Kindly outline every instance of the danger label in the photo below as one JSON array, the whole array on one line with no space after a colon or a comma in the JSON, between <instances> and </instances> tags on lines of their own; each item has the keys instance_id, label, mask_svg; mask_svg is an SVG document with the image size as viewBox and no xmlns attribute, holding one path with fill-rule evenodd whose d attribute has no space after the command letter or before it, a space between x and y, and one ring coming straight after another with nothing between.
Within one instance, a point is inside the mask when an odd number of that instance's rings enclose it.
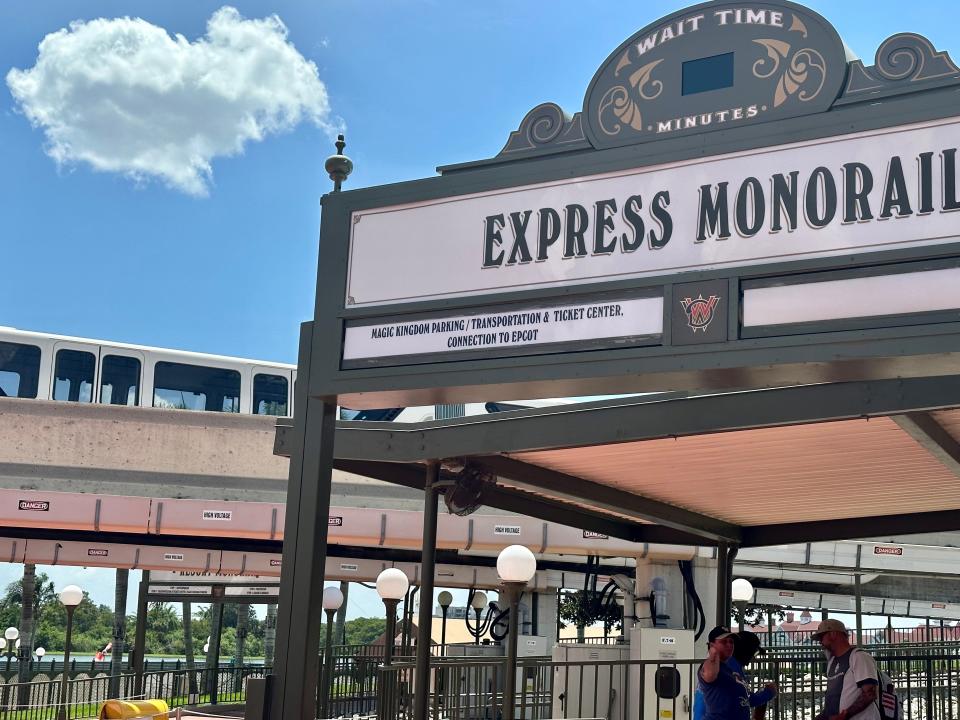
<instances>
[{"instance_id":1,"label":"danger label","mask_svg":"<svg viewBox=\"0 0 960 720\"><path fill-rule=\"evenodd\" d=\"M598 539L605 540L610 539L608 535L595 532L591 531L583 530L583 539Z\"/></svg>"},{"instance_id":2,"label":"danger label","mask_svg":"<svg viewBox=\"0 0 960 720\"><path fill-rule=\"evenodd\" d=\"M182 562L184 559L184 555L181 553L164 553L163 559L166 561L171 561Z\"/></svg>"},{"instance_id":3,"label":"danger label","mask_svg":"<svg viewBox=\"0 0 960 720\"><path fill-rule=\"evenodd\" d=\"M232 520L232 511L228 510L203 510L202 515L202 520L224 521L228 521Z\"/></svg>"},{"instance_id":4,"label":"danger label","mask_svg":"<svg viewBox=\"0 0 960 720\"><path fill-rule=\"evenodd\" d=\"M108 549L94 548L90 548L87 552L88 556L95 557L107 557L109 553Z\"/></svg>"},{"instance_id":5,"label":"danger label","mask_svg":"<svg viewBox=\"0 0 960 720\"><path fill-rule=\"evenodd\" d=\"M24 511L49 511L50 507L49 501L35 500L20 500L18 504L18 509Z\"/></svg>"},{"instance_id":6,"label":"danger label","mask_svg":"<svg viewBox=\"0 0 960 720\"><path fill-rule=\"evenodd\" d=\"M328 526L334 526L339 527L343 525L343 516L328 516Z\"/></svg>"},{"instance_id":7,"label":"danger label","mask_svg":"<svg viewBox=\"0 0 960 720\"><path fill-rule=\"evenodd\" d=\"M506 535L519 536L521 533L521 526L507 525L494 525L494 535Z\"/></svg>"},{"instance_id":8,"label":"danger label","mask_svg":"<svg viewBox=\"0 0 960 720\"><path fill-rule=\"evenodd\" d=\"M272 567L280 567L282 563L282 559L270 559L269 564Z\"/></svg>"},{"instance_id":9,"label":"danger label","mask_svg":"<svg viewBox=\"0 0 960 720\"><path fill-rule=\"evenodd\" d=\"M878 555L903 556L903 548L895 546L879 546L874 546L874 554Z\"/></svg>"}]
</instances>

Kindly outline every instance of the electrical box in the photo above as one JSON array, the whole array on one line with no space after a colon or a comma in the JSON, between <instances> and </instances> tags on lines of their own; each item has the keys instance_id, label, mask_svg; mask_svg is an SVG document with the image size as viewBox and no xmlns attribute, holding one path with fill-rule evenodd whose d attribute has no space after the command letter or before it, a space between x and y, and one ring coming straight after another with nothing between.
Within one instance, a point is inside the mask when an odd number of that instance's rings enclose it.
<instances>
[{"instance_id":1,"label":"electrical box","mask_svg":"<svg viewBox=\"0 0 960 720\"><path fill-rule=\"evenodd\" d=\"M692 714L693 694L698 663L689 663L694 657L694 631L688 630L657 628L633 628L629 635L629 658L635 661L647 661L651 664L630 666L630 717L646 720L687 720Z\"/></svg>"},{"instance_id":2,"label":"electrical box","mask_svg":"<svg viewBox=\"0 0 960 720\"><path fill-rule=\"evenodd\" d=\"M565 643L554 646L553 661L560 664L553 666L553 718L604 718L608 720L625 720L628 715L623 714L629 704L626 694L628 667L624 662L629 659L629 647L625 645L613 645ZM619 663L607 665L601 662Z\"/></svg>"}]
</instances>

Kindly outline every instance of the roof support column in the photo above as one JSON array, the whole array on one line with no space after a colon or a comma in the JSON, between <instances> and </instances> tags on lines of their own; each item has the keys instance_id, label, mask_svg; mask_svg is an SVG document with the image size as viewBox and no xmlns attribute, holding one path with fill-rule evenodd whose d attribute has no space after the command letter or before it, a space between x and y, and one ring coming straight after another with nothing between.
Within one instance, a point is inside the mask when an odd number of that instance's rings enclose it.
<instances>
[{"instance_id":1,"label":"roof support column","mask_svg":"<svg viewBox=\"0 0 960 720\"><path fill-rule=\"evenodd\" d=\"M310 372L313 342L313 323L304 323L301 327L298 366L301 370L295 398L294 435L287 495L274 672L270 692L270 718L288 720L313 720L317 689L322 596L327 548L327 534L333 463L333 449L337 399L309 397Z\"/></svg>"},{"instance_id":2,"label":"roof support column","mask_svg":"<svg viewBox=\"0 0 960 720\"><path fill-rule=\"evenodd\" d=\"M420 603L417 628L414 705L414 720L429 720L430 663L432 640L432 621L438 512L437 483L439 479L439 461L432 460L427 463L424 487L423 540L421 555L421 566Z\"/></svg>"},{"instance_id":3,"label":"roof support column","mask_svg":"<svg viewBox=\"0 0 960 720\"><path fill-rule=\"evenodd\" d=\"M150 570L143 570L139 587L137 609L137 621L135 635L133 656L134 660L134 680L135 696L142 696L144 691L145 649L145 643L148 602L148 592L150 580Z\"/></svg>"},{"instance_id":4,"label":"roof support column","mask_svg":"<svg viewBox=\"0 0 960 720\"><path fill-rule=\"evenodd\" d=\"M733 572L733 566L738 550L737 546L722 543L718 546L717 565L717 594L716 625L725 627L729 625L732 612L731 588Z\"/></svg>"}]
</instances>

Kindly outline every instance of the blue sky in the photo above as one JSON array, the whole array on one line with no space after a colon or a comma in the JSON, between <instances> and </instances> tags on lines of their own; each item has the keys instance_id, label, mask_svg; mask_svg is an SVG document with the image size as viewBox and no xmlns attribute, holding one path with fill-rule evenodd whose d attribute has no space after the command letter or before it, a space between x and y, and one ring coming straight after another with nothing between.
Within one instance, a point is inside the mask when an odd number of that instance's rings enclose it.
<instances>
[{"instance_id":1,"label":"blue sky","mask_svg":"<svg viewBox=\"0 0 960 720\"><path fill-rule=\"evenodd\" d=\"M322 167L337 129L344 128L355 170L347 189L431 176L435 166L494 156L528 110L546 100L576 112L590 78L609 53L634 31L687 3L663 1L552 2L407 0L234 2L186 2L48 0L0 3L0 68L7 80L0 92L0 252L5 272L0 287L0 326L290 362L295 362L298 324L310 316L315 288L320 196L331 187ZM893 32L917 31L960 60L955 4L942 1L849 0L809 4L832 21L853 51L870 65L877 46ZM131 38L147 38L159 52L138 66L119 70L114 62ZM204 78L218 77L236 96L191 95L177 83L202 71ZM217 31L252 53L253 60L212 41ZM125 117L121 128L110 125L117 106ZM99 600L111 602L110 580ZM121 27L116 18L141 18ZM257 22L274 14L283 22ZM208 52L196 54L198 40Z\"/></svg>"}]
</instances>

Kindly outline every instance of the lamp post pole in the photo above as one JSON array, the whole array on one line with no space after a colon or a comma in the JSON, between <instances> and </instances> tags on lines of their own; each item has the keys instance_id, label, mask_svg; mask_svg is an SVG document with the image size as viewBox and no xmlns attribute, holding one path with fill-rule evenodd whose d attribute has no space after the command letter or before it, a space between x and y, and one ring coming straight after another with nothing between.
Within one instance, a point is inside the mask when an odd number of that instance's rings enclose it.
<instances>
[{"instance_id":1,"label":"lamp post pole","mask_svg":"<svg viewBox=\"0 0 960 720\"><path fill-rule=\"evenodd\" d=\"M392 663L394 646L396 631L396 614L399 602L397 599L393 599L383 598L386 612L386 624L384 654L384 665L388 666Z\"/></svg>"},{"instance_id":2,"label":"lamp post pole","mask_svg":"<svg viewBox=\"0 0 960 720\"><path fill-rule=\"evenodd\" d=\"M327 622L323 661L321 665L318 681L318 717L322 719L330 716L330 708L333 680L333 625L336 614L343 604L344 597L341 591L336 587L331 586L324 589L322 599L322 606L326 614Z\"/></svg>"},{"instance_id":3,"label":"lamp post pole","mask_svg":"<svg viewBox=\"0 0 960 720\"><path fill-rule=\"evenodd\" d=\"M59 595L59 600L65 607L67 619L65 638L64 664L62 672L61 685L61 708L58 716L58 720L67 720L69 715L70 697L69 674L70 652L73 615L74 611L83 599L83 591L77 586L71 585L64 588Z\"/></svg>"},{"instance_id":4,"label":"lamp post pole","mask_svg":"<svg viewBox=\"0 0 960 720\"><path fill-rule=\"evenodd\" d=\"M378 716L384 718L395 717L399 708L395 707L394 678L391 668L396 631L396 614L399 601L406 596L409 586L409 580L403 572L396 568L388 568L380 573L376 581L376 589L384 604L386 613L386 628L384 638L384 663L378 688Z\"/></svg>"},{"instance_id":5,"label":"lamp post pole","mask_svg":"<svg viewBox=\"0 0 960 720\"><path fill-rule=\"evenodd\" d=\"M519 600L523 589L536 573L536 560L532 552L524 546L513 545L503 549L497 558L497 571L501 581L501 592L505 595L509 606L507 647L502 714L503 720L514 720L516 687Z\"/></svg>"},{"instance_id":6,"label":"lamp post pole","mask_svg":"<svg viewBox=\"0 0 960 720\"><path fill-rule=\"evenodd\" d=\"M517 668L518 618L519 599L526 584L525 582L505 582L501 585L509 607L506 665L506 674L504 685L503 720L514 720Z\"/></svg>"},{"instance_id":7,"label":"lamp post pole","mask_svg":"<svg viewBox=\"0 0 960 720\"><path fill-rule=\"evenodd\" d=\"M445 649L446 627L448 611L449 607L452 603L453 598L451 593L445 590L438 594L438 601L441 611L442 618L441 629L441 656L445 656Z\"/></svg>"}]
</instances>

